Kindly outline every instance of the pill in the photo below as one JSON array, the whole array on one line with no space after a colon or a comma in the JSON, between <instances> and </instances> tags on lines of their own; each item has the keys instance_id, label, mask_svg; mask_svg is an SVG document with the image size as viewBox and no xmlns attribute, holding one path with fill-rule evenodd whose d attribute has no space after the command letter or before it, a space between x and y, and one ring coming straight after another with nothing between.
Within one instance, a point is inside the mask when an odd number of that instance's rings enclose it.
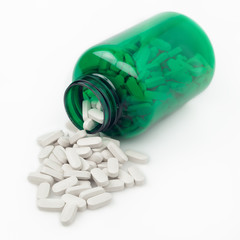
<instances>
[{"instance_id":1,"label":"pill","mask_svg":"<svg viewBox=\"0 0 240 240\"><path fill-rule=\"evenodd\" d=\"M98 123L93 120L89 118L88 118L84 121L83 126L83 128L88 131L90 131L94 129L98 124Z\"/></svg>"},{"instance_id":2,"label":"pill","mask_svg":"<svg viewBox=\"0 0 240 240\"><path fill-rule=\"evenodd\" d=\"M69 146L70 146L69 137L65 136L63 136L59 138L57 142L58 144L65 148Z\"/></svg>"},{"instance_id":3,"label":"pill","mask_svg":"<svg viewBox=\"0 0 240 240\"><path fill-rule=\"evenodd\" d=\"M40 152L38 156L40 160L41 158L41 160L46 158L49 157L49 156L54 148L54 146L52 145L47 145L49 146L45 146Z\"/></svg>"},{"instance_id":4,"label":"pill","mask_svg":"<svg viewBox=\"0 0 240 240\"><path fill-rule=\"evenodd\" d=\"M87 180L91 178L91 173L87 171L70 170L69 170L65 171L64 172L64 176L65 178L68 177L74 176L78 178L79 179L83 180Z\"/></svg>"},{"instance_id":5,"label":"pill","mask_svg":"<svg viewBox=\"0 0 240 240\"><path fill-rule=\"evenodd\" d=\"M48 199L41 199L37 200L37 205L40 209L45 210L55 211L58 210L62 210L63 206L64 208L65 202L61 199L50 199L46 198Z\"/></svg>"},{"instance_id":6,"label":"pill","mask_svg":"<svg viewBox=\"0 0 240 240\"><path fill-rule=\"evenodd\" d=\"M84 121L86 121L88 117L88 111L90 110L91 106L90 101L86 100L85 99L82 103L82 117Z\"/></svg>"},{"instance_id":7,"label":"pill","mask_svg":"<svg viewBox=\"0 0 240 240\"><path fill-rule=\"evenodd\" d=\"M129 150L125 151L125 152L128 157L128 160L133 162L140 163L147 163L148 161L148 156L144 154L131 150Z\"/></svg>"},{"instance_id":8,"label":"pill","mask_svg":"<svg viewBox=\"0 0 240 240\"><path fill-rule=\"evenodd\" d=\"M79 196L80 197L83 199L88 200L90 198L105 192L104 188L102 187L95 187L93 188L92 188L82 191Z\"/></svg>"},{"instance_id":9,"label":"pill","mask_svg":"<svg viewBox=\"0 0 240 240\"><path fill-rule=\"evenodd\" d=\"M136 184L137 185L141 185L143 184L145 179L143 175L137 167L133 166L129 167L128 170L129 174L133 177Z\"/></svg>"},{"instance_id":10,"label":"pill","mask_svg":"<svg viewBox=\"0 0 240 240\"><path fill-rule=\"evenodd\" d=\"M102 105L100 101L98 101L96 105L96 107L97 109L102 111Z\"/></svg>"},{"instance_id":11,"label":"pill","mask_svg":"<svg viewBox=\"0 0 240 240\"><path fill-rule=\"evenodd\" d=\"M75 185L79 182L78 181L77 177L73 176L70 177L56 183L52 186L52 190L56 195L60 195L64 193L66 189Z\"/></svg>"},{"instance_id":12,"label":"pill","mask_svg":"<svg viewBox=\"0 0 240 240\"><path fill-rule=\"evenodd\" d=\"M104 150L100 153L102 154L104 160L108 160L109 158L113 157L113 156L109 150Z\"/></svg>"},{"instance_id":13,"label":"pill","mask_svg":"<svg viewBox=\"0 0 240 240\"><path fill-rule=\"evenodd\" d=\"M91 186L90 185L86 185L82 184L84 185L78 185L71 187L70 187L66 189L66 193L71 194L76 196L80 196L78 195L83 191L88 190L86 189L91 189Z\"/></svg>"},{"instance_id":14,"label":"pill","mask_svg":"<svg viewBox=\"0 0 240 240\"><path fill-rule=\"evenodd\" d=\"M109 184L103 188L108 192L113 192L120 191L124 189L124 182L118 179L112 179L114 180L109 180Z\"/></svg>"},{"instance_id":15,"label":"pill","mask_svg":"<svg viewBox=\"0 0 240 240\"><path fill-rule=\"evenodd\" d=\"M71 224L74 220L76 216L78 208L76 204L70 203L66 203L62 211L60 216L60 220L63 225L67 225Z\"/></svg>"},{"instance_id":16,"label":"pill","mask_svg":"<svg viewBox=\"0 0 240 240\"><path fill-rule=\"evenodd\" d=\"M79 169L77 170L81 169L82 165L82 161L81 160L82 158L77 154L75 149L71 148L66 148L66 153L67 159L70 165L73 169Z\"/></svg>"},{"instance_id":17,"label":"pill","mask_svg":"<svg viewBox=\"0 0 240 240\"><path fill-rule=\"evenodd\" d=\"M77 140L78 140L85 137L87 133L86 132L85 130L79 130L81 131L77 131L76 133L69 137L69 140L70 144L73 144L77 142Z\"/></svg>"},{"instance_id":18,"label":"pill","mask_svg":"<svg viewBox=\"0 0 240 240\"><path fill-rule=\"evenodd\" d=\"M61 163L66 163L67 161L67 157L65 151L65 149L61 146L57 145L59 146L55 146L54 150L53 148L53 153L56 157Z\"/></svg>"},{"instance_id":19,"label":"pill","mask_svg":"<svg viewBox=\"0 0 240 240\"><path fill-rule=\"evenodd\" d=\"M50 188L50 184L48 182L44 182L39 184L37 194L37 198L40 199L46 198L49 196Z\"/></svg>"},{"instance_id":20,"label":"pill","mask_svg":"<svg viewBox=\"0 0 240 240\"><path fill-rule=\"evenodd\" d=\"M125 171L121 169L119 169L118 178L119 179L124 182L124 183L126 187L130 187L134 186L134 180L132 176L130 175Z\"/></svg>"},{"instance_id":21,"label":"pill","mask_svg":"<svg viewBox=\"0 0 240 240\"><path fill-rule=\"evenodd\" d=\"M62 135L63 137L63 131L55 131L53 132L52 132L48 134L46 134L38 138L38 143L42 146L44 147L53 143L57 141L59 137L60 138Z\"/></svg>"},{"instance_id":22,"label":"pill","mask_svg":"<svg viewBox=\"0 0 240 240\"><path fill-rule=\"evenodd\" d=\"M109 142L107 146L107 147L111 153L112 153L114 157L118 159L120 163L124 163L124 162L128 161L128 158L124 152L113 142Z\"/></svg>"},{"instance_id":23,"label":"pill","mask_svg":"<svg viewBox=\"0 0 240 240\"><path fill-rule=\"evenodd\" d=\"M107 185L109 181L108 182L108 177L102 170L98 168L93 168L95 169L91 169L91 172L93 180L95 181L98 186L105 186Z\"/></svg>"},{"instance_id":24,"label":"pill","mask_svg":"<svg viewBox=\"0 0 240 240\"><path fill-rule=\"evenodd\" d=\"M91 156L92 152L91 148L89 147L81 147L76 149L76 153L82 157L83 158L87 158Z\"/></svg>"},{"instance_id":25,"label":"pill","mask_svg":"<svg viewBox=\"0 0 240 240\"><path fill-rule=\"evenodd\" d=\"M53 177L55 180L59 181L63 179L63 173L55 170L51 168L44 166L43 166L40 172Z\"/></svg>"},{"instance_id":26,"label":"pill","mask_svg":"<svg viewBox=\"0 0 240 240\"><path fill-rule=\"evenodd\" d=\"M66 194L62 195L61 199L66 203L70 203L78 205L77 206L79 211L82 211L86 209L86 201L83 199L79 197L69 194Z\"/></svg>"},{"instance_id":27,"label":"pill","mask_svg":"<svg viewBox=\"0 0 240 240\"><path fill-rule=\"evenodd\" d=\"M56 171L58 171L63 172L62 167L63 166L59 164L48 158L46 158L43 162L44 165L55 170Z\"/></svg>"},{"instance_id":28,"label":"pill","mask_svg":"<svg viewBox=\"0 0 240 240\"><path fill-rule=\"evenodd\" d=\"M34 184L40 184L44 182L48 182L51 186L53 184L54 180L52 176L46 175L41 173L35 172L33 172L29 174L28 177L29 182L33 183Z\"/></svg>"},{"instance_id":29,"label":"pill","mask_svg":"<svg viewBox=\"0 0 240 240\"><path fill-rule=\"evenodd\" d=\"M111 199L112 199L112 195L109 193L104 193L97 195L88 199L87 202L88 208L93 210L104 206L110 203Z\"/></svg>"},{"instance_id":30,"label":"pill","mask_svg":"<svg viewBox=\"0 0 240 240\"><path fill-rule=\"evenodd\" d=\"M89 171L90 167L89 163L85 160L84 159L80 160L82 161L82 169L80 170L85 171Z\"/></svg>"},{"instance_id":31,"label":"pill","mask_svg":"<svg viewBox=\"0 0 240 240\"><path fill-rule=\"evenodd\" d=\"M99 152L95 152L88 158L87 159L87 160L92 161L96 163L97 163L97 164L102 162L103 158L102 154Z\"/></svg>"},{"instance_id":32,"label":"pill","mask_svg":"<svg viewBox=\"0 0 240 240\"><path fill-rule=\"evenodd\" d=\"M85 147L87 146L91 148L97 148L102 146L102 141L101 137L88 137L90 138L86 138L80 139L78 140L77 143L80 147Z\"/></svg>"},{"instance_id":33,"label":"pill","mask_svg":"<svg viewBox=\"0 0 240 240\"><path fill-rule=\"evenodd\" d=\"M118 176L119 168L119 166L118 159L114 158L109 158L107 162L107 164L108 176L113 178Z\"/></svg>"},{"instance_id":34,"label":"pill","mask_svg":"<svg viewBox=\"0 0 240 240\"><path fill-rule=\"evenodd\" d=\"M63 172L64 171L73 170L73 168L68 164L63 164L62 167Z\"/></svg>"},{"instance_id":35,"label":"pill","mask_svg":"<svg viewBox=\"0 0 240 240\"><path fill-rule=\"evenodd\" d=\"M88 117L98 123L102 124L104 119L104 115L102 111L98 109L94 108L93 108L89 110L88 113Z\"/></svg>"}]
</instances>

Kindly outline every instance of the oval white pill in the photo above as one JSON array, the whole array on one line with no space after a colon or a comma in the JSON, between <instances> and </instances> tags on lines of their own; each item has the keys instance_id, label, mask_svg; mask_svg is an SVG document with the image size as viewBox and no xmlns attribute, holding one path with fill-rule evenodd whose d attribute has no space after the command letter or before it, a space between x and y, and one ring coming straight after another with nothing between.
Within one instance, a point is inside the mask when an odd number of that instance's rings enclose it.
<instances>
[{"instance_id":1,"label":"oval white pill","mask_svg":"<svg viewBox=\"0 0 240 240\"><path fill-rule=\"evenodd\" d=\"M40 184L44 182L48 182L51 186L53 184L54 180L52 176L46 175L41 173L35 172L33 172L29 174L28 177L28 181L34 184Z\"/></svg>"},{"instance_id":2,"label":"oval white pill","mask_svg":"<svg viewBox=\"0 0 240 240\"><path fill-rule=\"evenodd\" d=\"M41 199L37 200L37 205L40 209L45 210L50 210L54 211L56 210L60 210L64 207L65 203L62 199L49 199L45 198L47 199Z\"/></svg>"},{"instance_id":3,"label":"oval white pill","mask_svg":"<svg viewBox=\"0 0 240 240\"><path fill-rule=\"evenodd\" d=\"M87 159L87 160L92 161L96 163L97 163L97 164L102 162L103 158L102 154L99 152L95 152L88 158Z\"/></svg>"},{"instance_id":4,"label":"oval white pill","mask_svg":"<svg viewBox=\"0 0 240 240\"><path fill-rule=\"evenodd\" d=\"M86 200L90 198L105 192L104 188L100 187L93 187L95 188L88 189L81 192L79 196L80 197Z\"/></svg>"},{"instance_id":5,"label":"oval white pill","mask_svg":"<svg viewBox=\"0 0 240 240\"><path fill-rule=\"evenodd\" d=\"M134 178L136 185L141 185L143 184L145 179L144 176L137 167L133 166L132 166L128 168L128 171L130 175Z\"/></svg>"},{"instance_id":6,"label":"oval white pill","mask_svg":"<svg viewBox=\"0 0 240 240\"><path fill-rule=\"evenodd\" d=\"M57 145L59 146L55 146L54 150L53 148L53 153L56 157L61 163L66 163L67 161L67 157L65 151L65 149L61 146Z\"/></svg>"},{"instance_id":7,"label":"oval white pill","mask_svg":"<svg viewBox=\"0 0 240 240\"><path fill-rule=\"evenodd\" d=\"M138 163L147 163L148 161L148 156L144 154L131 150L129 150L125 151L125 152L128 157L129 161L135 162Z\"/></svg>"},{"instance_id":8,"label":"oval white pill","mask_svg":"<svg viewBox=\"0 0 240 240\"><path fill-rule=\"evenodd\" d=\"M86 158L90 157L92 153L92 151L90 147L79 147L81 148L76 148L76 153L81 156L81 157Z\"/></svg>"},{"instance_id":9,"label":"oval white pill","mask_svg":"<svg viewBox=\"0 0 240 240\"><path fill-rule=\"evenodd\" d=\"M126 187L130 187L134 186L134 180L132 176L130 175L125 171L121 169L119 169L119 171L118 178L122 181L123 181Z\"/></svg>"},{"instance_id":10,"label":"oval white pill","mask_svg":"<svg viewBox=\"0 0 240 240\"><path fill-rule=\"evenodd\" d=\"M56 195L60 195L64 193L66 189L77 184L78 183L78 179L74 176L72 176L56 183L52 186L52 190Z\"/></svg>"},{"instance_id":11,"label":"oval white pill","mask_svg":"<svg viewBox=\"0 0 240 240\"><path fill-rule=\"evenodd\" d=\"M78 140L77 143L80 147L85 147L87 146L91 148L97 148L102 146L102 141L101 137L88 137L90 138L86 138L80 139Z\"/></svg>"},{"instance_id":12,"label":"oval white pill","mask_svg":"<svg viewBox=\"0 0 240 240\"><path fill-rule=\"evenodd\" d=\"M113 178L118 176L119 168L119 166L118 159L114 158L109 158L107 162L107 164L108 176Z\"/></svg>"},{"instance_id":13,"label":"oval white pill","mask_svg":"<svg viewBox=\"0 0 240 240\"><path fill-rule=\"evenodd\" d=\"M93 210L104 206L110 203L111 199L112 199L112 195L109 193L103 193L101 194L100 194L96 196L89 198L87 201L88 208Z\"/></svg>"},{"instance_id":14,"label":"oval white pill","mask_svg":"<svg viewBox=\"0 0 240 240\"><path fill-rule=\"evenodd\" d=\"M109 184L103 188L108 192L113 192L120 191L124 189L124 182L118 179L112 179L114 180L109 180Z\"/></svg>"},{"instance_id":15,"label":"oval white pill","mask_svg":"<svg viewBox=\"0 0 240 240\"><path fill-rule=\"evenodd\" d=\"M60 138L62 135L63 137L63 131L56 131L49 133L39 137L38 139L38 143L42 146L44 147L53 143L57 141L59 137Z\"/></svg>"},{"instance_id":16,"label":"oval white pill","mask_svg":"<svg viewBox=\"0 0 240 240\"><path fill-rule=\"evenodd\" d=\"M89 110L88 113L88 117L96 122L97 122L101 124L102 124L104 119L104 115L102 111L98 109L94 108L93 108Z\"/></svg>"},{"instance_id":17,"label":"oval white pill","mask_svg":"<svg viewBox=\"0 0 240 240\"><path fill-rule=\"evenodd\" d=\"M113 142L109 142L107 146L107 147L111 153L112 153L114 157L118 159L120 163L124 163L124 162L128 161L128 158L124 152Z\"/></svg>"},{"instance_id":18,"label":"oval white pill","mask_svg":"<svg viewBox=\"0 0 240 240\"><path fill-rule=\"evenodd\" d=\"M68 225L72 223L76 216L78 208L76 204L68 203L66 203L61 213L60 217L60 221L61 221L63 225Z\"/></svg>"},{"instance_id":19,"label":"oval white pill","mask_svg":"<svg viewBox=\"0 0 240 240\"><path fill-rule=\"evenodd\" d=\"M49 145L45 147L40 151L40 152L38 156L41 160L46 158L49 157L49 156L54 148L54 146L53 145Z\"/></svg>"},{"instance_id":20,"label":"oval white pill","mask_svg":"<svg viewBox=\"0 0 240 240\"><path fill-rule=\"evenodd\" d=\"M108 177L102 170L98 168L93 168L95 169L91 169L91 173L94 181L95 181L98 186L105 186L107 185L109 181L108 182Z\"/></svg>"},{"instance_id":21,"label":"oval white pill","mask_svg":"<svg viewBox=\"0 0 240 240\"><path fill-rule=\"evenodd\" d=\"M75 149L71 148L67 148L66 151L66 155L69 163L73 169L77 169L77 170L81 169L82 165L81 157L77 154Z\"/></svg>"},{"instance_id":22,"label":"oval white pill","mask_svg":"<svg viewBox=\"0 0 240 240\"><path fill-rule=\"evenodd\" d=\"M69 203L76 204L78 208L78 210L82 211L86 209L86 201L83 199L79 197L69 194L64 194L64 196L63 194L61 198L64 202Z\"/></svg>"},{"instance_id":23,"label":"oval white pill","mask_svg":"<svg viewBox=\"0 0 240 240\"><path fill-rule=\"evenodd\" d=\"M37 197L39 199L47 198L49 196L50 188L50 184L48 182L44 182L42 183L38 186Z\"/></svg>"}]
</instances>

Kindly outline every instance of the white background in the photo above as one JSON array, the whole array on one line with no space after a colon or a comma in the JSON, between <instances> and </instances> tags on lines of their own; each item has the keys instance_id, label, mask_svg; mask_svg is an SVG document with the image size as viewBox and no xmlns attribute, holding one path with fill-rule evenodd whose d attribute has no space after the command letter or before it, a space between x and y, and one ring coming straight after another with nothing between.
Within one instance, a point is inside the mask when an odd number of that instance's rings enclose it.
<instances>
[{"instance_id":1,"label":"white background","mask_svg":"<svg viewBox=\"0 0 240 240\"><path fill-rule=\"evenodd\" d=\"M120 239L203 240L240 240L240 96L239 92L240 86L240 33L239 0L217 1L203 0L199 1L157 0L126 0L116 1L112 0L90 1L10 0L6 1L0 0L0 102L1 112L0 141L1 145L0 194L0 239L14 240L23 239L27 240L58 239ZM63 105L63 92L71 80L72 70L77 59L87 48L135 24L163 11L176 11L188 15L201 25L209 36L214 46L216 58L216 71L211 85L205 92L195 98L174 114L149 129L144 135L121 142L124 148L132 148L150 154L150 164L141 166L141 170L145 173L147 180L145 185L114 194L113 202L107 207L94 211L86 211L78 215L76 221L69 227L62 226L59 221L59 213L39 211L36 206L36 187L26 181L28 173L35 170L39 164L37 156L39 149L35 140L38 136L48 131L63 128L67 119Z\"/></svg>"}]
</instances>

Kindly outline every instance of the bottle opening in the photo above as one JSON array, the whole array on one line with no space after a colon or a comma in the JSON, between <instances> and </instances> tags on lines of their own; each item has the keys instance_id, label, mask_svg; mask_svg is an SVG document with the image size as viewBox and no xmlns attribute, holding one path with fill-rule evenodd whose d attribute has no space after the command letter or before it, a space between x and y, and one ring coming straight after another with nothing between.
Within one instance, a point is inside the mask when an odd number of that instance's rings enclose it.
<instances>
[{"instance_id":1,"label":"bottle opening","mask_svg":"<svg viewBox=\"0 0 240 240\"><path fill-rule=\"evenodd\" d=\"M115 91L114 87L109 84L106 78L103 77L96 74L97 75L87 75L69 85L65 92L64 99L64 103L66 111L70 119L73 123L78 129L85 129L89 133L94 134L92 133L103 132L109 130L117 121L119 117L119 101ZM91 109L90 115L88 114Z\"/></svg>"}]
</instances>

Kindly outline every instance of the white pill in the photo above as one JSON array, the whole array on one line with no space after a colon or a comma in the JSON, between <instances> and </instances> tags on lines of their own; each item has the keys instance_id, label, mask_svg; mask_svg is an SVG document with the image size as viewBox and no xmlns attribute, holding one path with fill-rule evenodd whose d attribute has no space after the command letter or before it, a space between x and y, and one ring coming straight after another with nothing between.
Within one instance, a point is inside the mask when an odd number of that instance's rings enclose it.
<instances>
[{"instance_id":1,"label":"white pill","mask_svg":"<svg viewBox=\"0 0 240 240\"><path fill-rule=\"evenodd\" d=\"M50 184L48 182L44 182L42 183L38 186L37 197L39 199L47 198L49 196L50 190Z\"/></svg>"},{"instance_id":2,"label":"white pill","mask_svg":"<svg viewBox=\"0 0 240 240\"><path fill-rule=\"evenodd\" d=\"M125 171L121 169L119 169L119 171L118 178L122 181L123 181L126 187L130 187L134 186L134 180L132 176L130 175Z\"/></svg>"},{"instance_id":3,"label":"white pill","mask_svg":"<svg viewBox=\"0 0 240 240\"><path fill-rule=\"evenodd\" d=\"M46 158L49 157L49 156L54 148L54 146L52 145L47 145L49 146L45 146L40 152L38 156L40 160L41 158L41 160Z\"/></svg>"},{"instance_id":4,"label":"white pill","mask_svg":"<svg viewBox=\"0 0 240 240\"><path fill-rule=\"evenodd\" d=\"M67 129L73 132L77 132L78 130L78 128L70 121L68 121L65 126L66 126Z\"/></svg>"},{"instance_id":5,"label":"white pill","mask_svg":"<svg viewBox=\"0 0 240 240\"><path fill-rule=\"evenodd\" d=\"M97 163L97 167L101 169L107 168L107 162L102 162L98 164Z\"/></svg>"},{"instance_id":6,"label":"white pill","mask_svg":"<svg viewBox=\"0 0 240 240\"><path fill-rule=\"evenodd\" d=\"M57 163L57 164L62 165L62 162L59 161L56 156L52 153L51 153L49 157L49 159Z\"/></svg>"},{"instance_id":7,"label":"white pill","mask_svg":"<svg viewBox=\"0 0 240 240\"><path fill-rule=\"evenodd\" d=\"M57 142L58 144L65 148L69 146L70 146L69 137L65 136L63 136L59 138Z\"/></svg>"},{"instance_id":8,"label":"white pill","mask_svg":"<svg viewBox=\"0 0 240 240\"><path fill-rule=\"evenodd\" d=\"M105 148L106 150L106 145L103 144L101 147L97 148L93 148L92 151L95 152L102 152Z\"/></svg>"},{"instance_id":9,"label":"white pill","mask_svg":"<svg viewBox=\"0 0 240 240\"><path fill-rule=\"evenodd\" d=\"M61 165L52 160L48 158L46 158L43 162L44 165L53 169L56 171L58 171L63 172L62 167Z\"/></svg>"},{"instance_id":10,"label":"white pill","mask_svg":"<svg viewBox=\"0 0 240 240\"><path fill-rule=\"evenodd\" d=\"M97 122L101 124L102 124L104 119L104 115L102 111L98 109L94 108L93 108L89 110L88 113L88 117L96 122Z\"/></svg>"},{"instance_id":11,"label":"white pill","mask_svg":"<svg viewBox=\"0 0 240 240\"><path fill-rule=\"evenodd\" d=\"M77 143L80 147L85 147L87 146L91 148L97 148L102 146L102 141L101 137L88 137L90 138L86 138L80 139L78 140Z\"/></svg>"},{"instance_id":12,"label":"white pill","mask_svg":"<svg viewBox=\"0 0 240 240\"><path fill-rule=\"evenodd\" d=\"M55 146L54 151L53 149L53 153L56 157L61 163L66 163L67 161L67 157L65 151L65 149L61 146Z\"/></svg>"},{"instance_id":13,"label":"white pill","mask_svg":"<svg viewBox=\"0 0 240 240\"><path fill-rule=\"evenodd\" d=\"M100 101L98 101L96 105L96 108L102 111L102 105Z\"/></svg>"},{"instance_id":14,"label":"white pill","mask_svg":"<svg viewBox=\"0 0 240 240\"><path fill-rule=\"evenodd\" d=\"M147 163L148 161L148 156L144 154L131 150L129 150L125 151L125 152L128 157L128 160L133 162L140 163Z\"/></svg>"},{"instance_id":15,"label":"white pill","mask_svg":"<svg viewBox=\"0 0 240 240\"><path fill-rule=\"evenodd\" d=\"M109 158L107 162L107 164L108 176L114 178L118 176L119 168L119 166L118 159L114 158Z\"/></svg>"},{"instance_id":16,"label":"white pill","mask_svg":"<svg viewBox=\"0 0 240 240\"><path fill-rule=\"evenodd\" d=\"M107 144L110 142L114 142L119 148L120 146L120 141L112 138L106 137L102 137L103 142L107 147Z\"/></svg>"},{"instance_id":17,"label":"white pill","mask_svg":"<svg viewBox=\"0 0 240 240\"><path fill-rule=\"evenodd\" d=\"M93 120L89 118L85 120L83 124L83 128L88 131L90 131L94 129L98 124L98 123Z\"/></svg>"},{"instance_id":18,"label":"white pill","mask_svg":"<svg viewBox=\"0 0 240 240\"><path fill-rule=\"evenodd\" d=\"M66 193L71 194L76 196L80 196L78 195L83 191L88 190L86 189L91 189L91 186L89 185L79 185L71 187L70 187L66 189Z\"/></svg>"},{"instance_id":19,"label":"white pill","mask_svg":"<svg viewBox=\"0 0 240 240\"><path fill-rule=\"evenodd\" d=\"M109 184L105 187L103 188L108 192L113 192L120 191L124 189L124 182L118 179L112 179L114 180L109 180Z\"/></svg>"},{"instance_id":20,"label":"white pill","mask_svg":"<svg viewBox=\"0 0 240 240\"><path fill-rule=\"evenodd\" d=\"M128 161L128 157L126 155L115 143L110 141L107 146L109 150L113 155L114 157L118 159L120 163L124 163L124 162Z\"/></svg>"},{"instance_id":21,"label":"white pill","mask_svg":"<svg viewBox=\"0 0 240 240\"><path fill-rule=\"evenodd\" d=\"M103 157L104 160L108 160L109 158L113 157L113 156L110 151L106 149L107 150L103 150L101 153Z\"/></svg>"},{"instance_id":22,"label":"white pill","mask_svg":"<svg viewBox=\"0 0 240 240\"><path fill-rule=\"evenodd\" d=\"M101 153L99 152L95 152L88 158L87 159L87 160L92 161L96 163L101 163L103 159L103 157Z\"/></svg>"},{"instance_id":23,"label":"white pill","mask_svg":"<svg viewBox=\"0 0 240 240\"><path fill-rule=\"evenodd\" d=\"M72 176L56 183L52 186L52 190L56 195L60 195L64 193L66 189L75 185L78 183L78 179L74 176Z\"/></svg>"},{"instance_id":24,"label":"white pill","mask_svg":"<svg viewBox=\"0 0 240 240\"><path fill-rule=\"evenodd\" d=\"M55 170L51 168L44 166L43 166L40 172L45 174L51 176L58 181L62 180L63 178L63 173Z\"/></svg>"},{"instance_id":25,"label":"white pill","mask_svg":"<svg viewBox=\"0 0 240 240\"><path fill-rule=\"evenodd\" d=\"M145 179L144 176L137 167L133 166L132 166L128 168L128 171L130 175L134 178L136 185L141 185L143 184Z\"/></svg>"},{"instance_id":26,"label":"white pill","mask_svg":"<svg viewBox=\"0 0 240 240\"><path fill-rule=\"evenodd\" d=\"M91 169L91 173L94 181L95 181L98 186L106 186L109 182L108 177L102 170L98 168L93 168L95 169Z\"/></svg>"},{"instance_id":27,"label":"white pill","mask_svg":"<svg viewBox=\"0 0 240 240\"><path fill-rule=\"evenodd\" d=\"M82 162L82 169L80 170L85 171L89 171L90 170L90 166L88 162L89 161L87 161L83 159L81 160Z\"/></svg>"},{"instance_id":28,"label":"white pill","mask_svg":"<svg viewBox=\"0 0 240 240\"><path fill-rule=\"evenodd\" d=\"M67 225L71 224L74 220L76 216L78 208L76 204L68 203L66 203L62 211L60 216L60 220L63 225Z\"/></svg>"},{"instance_id":29,"label":"white pill","mask_svg":"<svg viewBox=\"0 0 240 240\"><path fill-rule=\"evenodd\" d=\"M63 164L62 167L63 172L64 171L73 170L73 168L68 164Z\"/></svg>"},{"instance_id":30,"label":"white pill","mask_svg":"<svg viewBox=\"0 0 240 240\"><path fill-rule=\"evenodd\" d=\"M92 188L82 191L79 196L80 197L86 200L88 200L90 198L105 192L104 188L100 187L95 187L93 188Z\"/></svg>"},{"instance_id":31,"label":"white pill","mask_svg":"<svg viewBox=\"0 0 240 240\"><path fill-rule=\"evenodd\" d=\"M40 184L44 182L47 182L52 185L54 181L53 177L51 177L51 176L36 172L33 172L29 174L28 177L29 182L33 183L34 184Z\"/></svg>"},{"instance_id":32,"label":"white pill","mask_svg":"<svg viewBox=\"0 0 240 240\"><path fill-rule=\"evenodd\" d=\"M84 121L87 120L88 116L88 112L91 108L91 106L90 101L86 100L85 99L82 103L82 117Z\"/></svg>"},{"instance_id":33,"label":"white pill","mask_svg":"<svg viewBox=\"0 0 240 240\"><path fill-rule=\"evenodd\" d=\"M92 102L91 100L91 108L96 108L97 103L98 101L97 100L93 100Z\"/></svg>"},{"instance_id":34,"label":"white pill","mask_svg":"<svg viewBox=\"0 0 240 240\"><path fill-rule=\"evenodd\" d=\"M75 149L71 148L67 148L66 151L66 155L69 163L73 169L79 169L77 170L81 169L82 165L82 161L81 160L82 158L77 154Z\"/></svg>"},{"instance_id":35,"label":"white pill","mask_svg":"<svg viewBox=\"0 0 240 240\"><path fill-rule=\"evenodd\" d=\"M64 171L64 177L68 177L73 176L77 177L78 179L85 180L91 179L91 173L87 171L83 171L71 170L67 170L69 171Z\"/></svg>"},{"instance_id":36,"label":"white pill","mask_svg":"<svg viewBox=\"0 0 240 240\"><path fill-rule=\"evenodd\" d=\"M37 205L40 209L45 210L51 210L53 211L58 210L62 210L63 206L64 208L65 202L61 199L40 199L38 200L37 201Z\"/></svg>"},{"instance_id":37,"label":"white pill","mask_svg":"<svg viewBox=\"0 0 240 240\"><path fill-rule=\"evenodd\" d=\"M100 194L96 196L89 198L87 201L88 208L93 210L104 206L110 203L111 199L112 199L112 195L109 193L103 193L101 194Z\"/></svg>"},{"instance_id":38,"label":"white pill","mask_svg":"<svg viewBox=\"0 0 240 240\"><path fill-rule=\"evenodd\" d=\"M63 136L63 131L55 131L50 133L49 133L42 136L38 138L38 142L42 147L43 145L43 147L51 144L55 142L62 136Z\"/></svg>"},{"instance_id":39,"label":"white pill","mask_svg":"<svg viewBox=\"0 0 240 240\"><path fill-rule=\"evenodd\" d=\"M89 147L79 147L81 148L77 148L76 151L77 154L84 158L87 158L91 156L92 152L91 148Z\"/></svg>"},{"instance_id":40,"label":"white pill","mask_svg":"<svg viewBox=\"0 0 240 240\"><path fill-rule=\"evenodd\" d=\"M78 210L82 211L86 209L86 201L83 199L79 197L69 194L64 194L61 198L64 202L69 203L76 204L78 208Z\"/></svg>"},{"instance_id":41,"label":"white pill","mask_svg":"<svg viewBox=\"0 0 240 240\"><path fill-rule=\"evenodd\" d=\"M85 137L86 135L86 131L85 130L81 130L77 132L76 133L69 137L69 140L70 144L74 144L78 140Z\"/></svg>"}]
</instances>

